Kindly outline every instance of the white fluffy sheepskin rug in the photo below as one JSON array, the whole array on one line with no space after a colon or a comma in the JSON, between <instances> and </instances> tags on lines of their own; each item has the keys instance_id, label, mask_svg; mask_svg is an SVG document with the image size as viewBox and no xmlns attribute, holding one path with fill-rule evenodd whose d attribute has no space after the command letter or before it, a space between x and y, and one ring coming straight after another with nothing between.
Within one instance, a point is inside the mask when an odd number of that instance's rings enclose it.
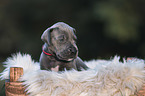
<instances>
[{"instance_id":1,"label":"white fluffy sheepskin rug","mask_svg":"<svg viewBox=\"0 0 145 96\"><path fill-rule=\"evenodd\" d=\"M53 72L49 71L41 70L38 62L34 62L29 54L23 54L17 53L19 54L14 55L10 58L8 58L6 62L4 62L6 69L1 73L1 77L0 77L2 80L7 79L9 79L9 71L10 67L23 67L24 71L24 74L20 80L20 81L24 81L23 85L24 84L26 88L27 94L28 92L30 96L128 96L135 93L136 92L140 89L145 81L144 60L139 59L137 60L134 59L129 61L124 60L124 62L120 62L119 60L120 58L116 56L113 59L109 60L94 60L85 62L90 69L85 71L79 71L79 72L74 70L61 72L62 73Z\"/></svg>"}]
</instances>

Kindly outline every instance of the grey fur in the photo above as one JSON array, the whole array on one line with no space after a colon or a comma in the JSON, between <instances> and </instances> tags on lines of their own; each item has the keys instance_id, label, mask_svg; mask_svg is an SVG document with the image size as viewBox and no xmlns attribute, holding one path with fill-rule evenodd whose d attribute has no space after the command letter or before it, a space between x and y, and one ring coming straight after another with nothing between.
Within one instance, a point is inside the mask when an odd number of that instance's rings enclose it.
<instances>
[{"instance_id":1,"label":"grey fur","mask_svg":"<svg viewBox=\"0 0 145 96\"><path fill-rule=\"evenodd\" d=\"M43 46L43 50L48 53L52 54L52 56L49 56L45 54L42 52L40 58L40 66L42 70L51 70L51 68L54 68L59 65L59 71L69 70L74 69L79 71L83 69L88 69L88 68L78 56L78 50L77 46L75 42L77 38L74 32L75 32L75 29L66 24L62 22L58 22L49 28L45 30L41 37L41 39L46 43Z\"/></svg>"}]
</instances>

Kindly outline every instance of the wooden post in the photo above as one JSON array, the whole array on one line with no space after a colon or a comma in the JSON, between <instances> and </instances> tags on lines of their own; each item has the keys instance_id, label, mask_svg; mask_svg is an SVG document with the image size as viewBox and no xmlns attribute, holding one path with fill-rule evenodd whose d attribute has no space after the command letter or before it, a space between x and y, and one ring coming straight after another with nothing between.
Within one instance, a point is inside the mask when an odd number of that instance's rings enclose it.
<instances>
[{"instance_id":1,"label":"wooden post","mask_svg":"<svg viewBox=\"0 0 145 96\"><path fill-rule=\"evenodd\" d=\"M143 84L142 89L137 92L136 95L139 96L145 96L145 84ZM129 58L131 57L127 58L127 61L135 59L136 60L138 59L136 58ZM145 68L144 67L144 69L145 69Z\"/></svg>"},{"instance_id":2,"label":"wooden post","mask_svg":"<svg viewBox=\"0 0 145 96\"><path fill-rule=\"evenodd\" d=\"M23 68L17 67L11 67L10 70L10 80L6 80L5 83L5 92L6 96L27 96L25 90L24 92L25 88L22 86L22 82L19 82L18 80L23 74Z\"/></svg>"},{"instance_id":3,"label":"wooden post","mask_svg":"<svg viewBox=\"0 0 145 96\"><path fill-rule=\"evenodd\" d=\"M145 96L145 84L143 84L142 88L138 93L137 91L137 96Z\"/></svg>"}]
</instances>

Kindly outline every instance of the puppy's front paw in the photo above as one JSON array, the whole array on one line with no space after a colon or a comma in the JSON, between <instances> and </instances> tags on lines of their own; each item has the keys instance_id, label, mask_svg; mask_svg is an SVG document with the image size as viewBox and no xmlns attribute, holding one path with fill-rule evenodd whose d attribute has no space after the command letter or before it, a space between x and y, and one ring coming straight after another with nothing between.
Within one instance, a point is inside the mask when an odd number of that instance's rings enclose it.
<instances>
[{"instance_id":1,"label":"puppy's front paw","mask_svg":"<svg viewBox=\"0 0 145 96\"><path fill-rule=\"evenodd\" d=\"M51 72L52 71L58 72L59 70L59 66L58 64L55 68L51 68Z\"/></svg>"}]
</instances>

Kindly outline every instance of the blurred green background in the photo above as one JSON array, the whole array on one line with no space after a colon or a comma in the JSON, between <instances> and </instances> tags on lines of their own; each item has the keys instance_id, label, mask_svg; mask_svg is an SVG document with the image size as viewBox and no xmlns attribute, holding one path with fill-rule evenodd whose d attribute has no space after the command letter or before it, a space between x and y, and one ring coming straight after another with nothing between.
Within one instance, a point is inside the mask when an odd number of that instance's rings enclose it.
<instances>
[{"instance_id":1,"label":"blurred green background","mask_svg":"<svg viewBox=\"0 0 145 96\"><path fill-rule=\"evenodd\" d=\"M63 21L76 29L77 33L78 40L77 44L79 49L79 55L83 60L98 59L108 59L112 56L116 55L120 55L122 57L136 57L144 59L145 55L145 0L0 0L0 73L4 69L2 66L2 62L6 60L6 58L11 56L11 54L19 52L31 54L33 59L38 62L41 51L42 45L43 43L40 38L44 30L59 21ZM2 81L0 81L0 96L3 96L2 85L5 83Z\"/></svg>"}]
</instances>

